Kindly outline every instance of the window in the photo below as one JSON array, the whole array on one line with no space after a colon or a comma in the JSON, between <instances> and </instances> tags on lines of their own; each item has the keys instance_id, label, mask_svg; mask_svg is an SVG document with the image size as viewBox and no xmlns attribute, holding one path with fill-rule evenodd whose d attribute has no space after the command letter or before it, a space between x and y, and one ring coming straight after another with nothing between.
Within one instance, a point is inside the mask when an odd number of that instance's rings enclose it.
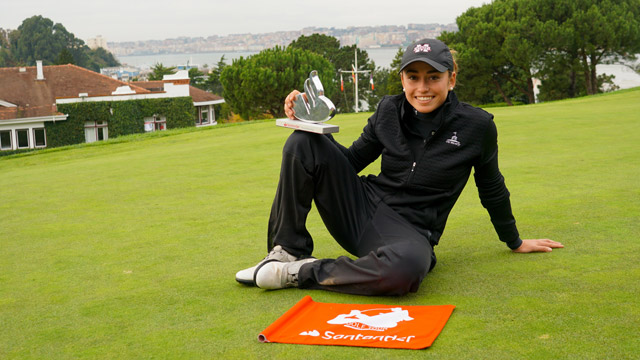
<instances>
[{"instance_id":1,"label":"window","mask_svg":"<svg viewBox=\"0 0 640 360\"><path fill-rule=\"evenodd\" d=\"M36 128L34 129L33 130L33 136L36 148L46 147L46 133L44 128Z\"/></svg>"},{"instance_id":2,"label":"window","mask_svg":"<svg viewBox=\"0 0 640 360\"><path fill-rule=\"evenodd\" d=\"M0 131L0 150L11 150L13 149L12 138L12 134L11 130L8 130L4 131Z\"/></svg>"},{"instance_id":3,"label":"window","mask_svg":"<svg viewBox=\"0 0 640 360\"><path fill-rule=\"evenodd\" d=\"M213 105L207 105L209 106L205 106L199 107L198 116L196 119L196 125L202 125L217 124L215 117L215 113L214 110Z\"/></svg>"},{"instance_id":4,"label":"window","mask_svg":"<svg viewBox=\"0 0 640 360\"><path fill-rule=\"evenodd\" d=\"M145 132L151 132L155 131L166 130L166 116L154 115L151 117L145 117L144 120L144 128Z\"/></svg>"},{"instance_id":5,"label":"window","mask_svg":"<svg viewBox=\"0 0 640 360\"><path fill-rule=\"evenodd\" d=\"M16 130L17 144L19 149L29 148L29 129L18 129L20 130Z\"/></svg>"},{"instance_id":6,"label":"window","mask_svg":"<svg viewBox=\"0 0 640 360\"><path fill-rule=\"evenodd\" d=\"M108 126L106 122L87 121L89 122L85 122L85 139L87 143L104 140L108 140Z\"/></svg>"},{"instance_id":7,"label":"window","mask_svg":"<svg viewBox=\"0 0 640 360\"><path fill-rule=\"evenodd\" d=\"M203 107L201 108L200 109L200 116L197 123L198 125L207 124L209 123L209 111L208 107Z\"/></svg>"}]
</instances>

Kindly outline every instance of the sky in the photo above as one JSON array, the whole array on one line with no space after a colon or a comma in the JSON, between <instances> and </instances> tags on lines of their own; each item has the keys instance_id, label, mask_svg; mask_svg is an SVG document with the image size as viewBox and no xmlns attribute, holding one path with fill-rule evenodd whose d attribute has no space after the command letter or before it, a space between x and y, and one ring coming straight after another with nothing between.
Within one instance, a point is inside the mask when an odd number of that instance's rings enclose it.
<instances>
[{"instance_id":1,"label":"sky","mask_svg":"<svg viewBox=\"0 0 640 360\"><path fill-rule=\"evenodd\" d=\"M40 15L62 25L77 37L84 40L100 35L109 42L118 42L144 40L159 40L183 36L190 37L203 37L244 33L266 33L280 31L301 30L304 26L346 28L350 26L404 25L411 23L436 23L445 24L454 23L456 18L470 7L478 7L490 2L489 0L449 0L440 2L425 0L418 1L412 0L395 1L391 0L357 0L353 1L335 0L230 0L156 0L150 1L132 0L2 0L0 6L0 28L17 29L25 18Z\"/></svg>"}]
</instances>

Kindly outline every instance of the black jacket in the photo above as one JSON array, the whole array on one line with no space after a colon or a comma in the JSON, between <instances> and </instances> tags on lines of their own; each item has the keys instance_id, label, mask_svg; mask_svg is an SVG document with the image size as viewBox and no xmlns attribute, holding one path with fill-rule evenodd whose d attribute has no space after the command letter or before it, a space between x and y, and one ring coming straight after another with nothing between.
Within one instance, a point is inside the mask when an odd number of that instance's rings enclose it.
<instances>
[{"instance_id":1,"label":"black jacket","mask_svg":"<svg viewBox=\"0 0 640 360\"><path fill-rule=\"evenodd\" d=\"M374 194L404 217L429 239L432 245L437 244L444 230L447 218L468 180L472 166L482 205L487 209L499 238L514 250L522 244L512 214L508 191L498 167L497 131L491 115L483 110L458 101L454 92L450 92L447 101L443 104L441 125L425 144L424 152L417 159L411 150L401 123L404 116L405 94L384 97L364 128L362 135L348 148L340 147L358 173L382 154L381 171L379 175L368 175L365 180Z\"/></svg>"}]
</instances>

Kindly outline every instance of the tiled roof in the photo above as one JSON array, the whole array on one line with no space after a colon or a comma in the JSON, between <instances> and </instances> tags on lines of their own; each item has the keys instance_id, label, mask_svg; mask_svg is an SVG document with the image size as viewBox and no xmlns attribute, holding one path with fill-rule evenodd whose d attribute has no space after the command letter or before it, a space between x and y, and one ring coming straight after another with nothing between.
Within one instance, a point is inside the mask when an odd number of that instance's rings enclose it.
<instances>
[{"instance_id":1,"label":"tiled roof","mask_svg":"<svg viewBox=\"0 0 640 360\"><path fill-rule=\"evenodd\" d=\"M193 86L189 86L190 92L190 94L194 102L204 102L209 101L222 100L223 98L219 96L200 89Z\"/></svg>"},{"instance_id":2,"label":"tiled roof","mask_svg":"<svg viewBox=\"0 0 640 360\"><path fill-rule=\"evenodd\" d=\"M79 93L86 93L90 96L102 96L109 95L119 87L129 85L131 89L137 93L150 93L150 91L134 84L120 81L74 65L43 66L44 80L36 80L37 67L24 67L0 68L0 100L17 105L17 108L8 108L0 105L0 120L28 117L46 116L58 114L54 106L56 98L78 97Z\"/></svg>"},{"instance_id":3,"label":"tiled roof","mask_svg":"<svg viewBox=\"0 0 640 360\"><path fill-rule=\"evenodd\" d=\"M14 119L18 117L18 109L17 107L13 107L7 108L0 106L0 120Z\"/></svg>"},{"instance_id":4,"label":"tiled roof","mask_svg":"<svg viewBox=\"0 0 640 360\"><path fill-rule=\"evenodd\" d=\"M61 113L57 112L55 105L46 105L44 106L30 106L10 107L8 108L0 106L0 120L5 120L21 118L26 118L46 116L53 115L60 115Z\"/></svg>"}]
</instances>

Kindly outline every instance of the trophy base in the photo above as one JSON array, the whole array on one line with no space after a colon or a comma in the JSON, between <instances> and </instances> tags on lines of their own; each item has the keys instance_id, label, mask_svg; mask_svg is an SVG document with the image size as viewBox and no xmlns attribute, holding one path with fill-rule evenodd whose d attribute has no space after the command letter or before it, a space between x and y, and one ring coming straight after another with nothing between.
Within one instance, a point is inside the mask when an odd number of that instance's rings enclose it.
<instances>
[{"instance_id":1,"label":"trophy base","mask_svg":"<svg viewBox=\"0 0 640 360\"><path fill-rule=\"evenodd\" d=\"M305 122L298 120L293 120L286 118L282 119L276 119L276 125L279 126L292 129L321 134L337 133L339 130L339 126L322 123L311 123Z\"/></svg>"}]
</instances>

